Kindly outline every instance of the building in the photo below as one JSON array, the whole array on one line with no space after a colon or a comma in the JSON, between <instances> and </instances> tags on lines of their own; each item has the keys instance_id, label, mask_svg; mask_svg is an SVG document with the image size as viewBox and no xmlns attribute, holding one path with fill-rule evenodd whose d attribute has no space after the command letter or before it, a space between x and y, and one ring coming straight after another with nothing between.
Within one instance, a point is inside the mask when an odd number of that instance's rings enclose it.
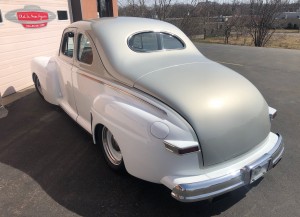
<instances>
[{"instance_id":1,"label":"building","mask_svg":"<svg viewBox=\"0 0 300 217\"><path fill-rule=\"evenodd\" d=\"M300 19L300 9L299 9L295 12L283 12L277 15L276 18L279 19Z\"/></svg>"},{"instance_id":2,"label":"building","mask_svg":"<svg viewBox=\"0 0 300 217\"><path fill-rule=\"evenodd\" d=\"M277 28L295 29L300 29L300 8L294 12L283 12L276 15L277 24L276 25Z\"/></svg>"},{"instance_id":3,"label":"building","mask_svg":"<svg viewBox=\"0 0 300 217\"><path fill-rule=\"evenodd\" d=\"M6 96L30 86L33 84L31 75L30 66L31 59L36 56L51 56L58 52L62 31L72 22L84 19L91 19L108 16L118 16L117 0L53 0L49 1L27 0L11 0L9 1L0 1L0 90L1 96Z\"/></svg>"}]
</instances>

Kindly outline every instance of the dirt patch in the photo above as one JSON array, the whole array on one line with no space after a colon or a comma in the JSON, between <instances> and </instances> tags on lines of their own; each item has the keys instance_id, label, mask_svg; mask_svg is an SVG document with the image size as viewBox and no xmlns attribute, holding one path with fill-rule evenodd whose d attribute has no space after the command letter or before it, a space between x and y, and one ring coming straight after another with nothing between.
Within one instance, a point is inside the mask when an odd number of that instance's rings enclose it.
<instances>
[{"instance_id":1,"label":"dirt patch","mask_svg":"<svg viewBox=\"0 0 300 217\"><path fill-rule=\"evenodd\" d=\"M280 32L275 32L271 38L268 42L265 47L281 48L292 49L296 49L300 50L300 33L293 31L294 32L290 32L278 31ZM229 39L229 44L232 45L253 46L254 46L252 38L248 35L244 36L240 36L232 35ZM208 37L205 39L206 40L197 38L192 40L196 42L207 43L213 43L224 44L224 37L217 36L219 37Z\"/></svg>"}]
</instances>

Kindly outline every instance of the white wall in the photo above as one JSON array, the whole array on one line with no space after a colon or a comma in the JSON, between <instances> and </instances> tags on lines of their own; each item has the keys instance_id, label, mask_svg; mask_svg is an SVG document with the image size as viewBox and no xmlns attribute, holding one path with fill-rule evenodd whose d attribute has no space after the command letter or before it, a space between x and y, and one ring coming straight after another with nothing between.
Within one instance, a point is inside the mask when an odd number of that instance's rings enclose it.
<instances>
[{"instance_id":1,"label":"white wall","mask_svg":"<svg viewBox=\"0 0 300 217\"><path fill-rule=\"evenodd\" d=\"M70 24L70 17L68 5L68 0L53 0L49 1L39 0L0 0L0 8L2 15L3 22L0 25L0 91L3 97L25 88L33 84L30 69L30 62L33 57L43 55L48 56L55 55L59 46L62 32L65 27ZM48 23L46 27L30 29L25 28L19 23L11 22L5 18L5 14L10 11L24 8L25 5L35 5L41 7L41 9L47 10L52 12L57 16L54 20ZM68 11L68 20L58 20L57 15L57 10L64 10Z\"/></svg>"}]
</instances>

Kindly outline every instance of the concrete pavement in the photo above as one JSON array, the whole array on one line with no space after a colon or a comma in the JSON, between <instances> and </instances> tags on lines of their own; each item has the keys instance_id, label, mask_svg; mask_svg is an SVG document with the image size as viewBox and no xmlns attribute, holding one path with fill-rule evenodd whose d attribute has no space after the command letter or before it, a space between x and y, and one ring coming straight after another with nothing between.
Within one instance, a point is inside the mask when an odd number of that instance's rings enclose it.
<instances>
[{"instance_id":1,"label":"concrete pavement","mask_svg":"<svg viewBox=\"0 0 300 217\"><path fill-rule=\"evenodd\" d=\"M33 93L5 106L9 110L8 117L0 119L0 216L240 216L300 216L300 190L299 186L300 175L298 171L300 167L300 133L300 51L203 44L197 44L198 48L208 57L236 70L247 78L258 87L270 105L278 109L279 113L273 123L273 131L282 133L286 144L286 152L283 159L274 170L258 183L248 187L244 187L213 200L187 204L178 202L170 197L170 191L163 186L146 182L130 176L121 176L113 172L106 166L99 147L93 145L91 136L80 127L59 108L51 105L41 100L37 93Z\"/></svg>"}]
</instances>

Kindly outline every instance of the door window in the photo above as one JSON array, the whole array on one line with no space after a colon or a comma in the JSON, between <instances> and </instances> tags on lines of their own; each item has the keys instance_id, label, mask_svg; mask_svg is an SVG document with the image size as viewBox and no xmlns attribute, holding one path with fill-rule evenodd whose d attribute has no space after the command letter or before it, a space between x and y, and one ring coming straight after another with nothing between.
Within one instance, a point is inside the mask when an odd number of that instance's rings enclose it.
<instances>
[{"instance_id":1,"label":"door window","mask_svg":"<svg viewBox=\"0 0 300 217\"><path fill-rule=\"evenodd\" d=\"M64 55L72 58L73 57L74 47L74 33L72 32L68 32L64 34L64 36L62 46L62 50L61 50Z\"/></svg>"}]
</instances>

